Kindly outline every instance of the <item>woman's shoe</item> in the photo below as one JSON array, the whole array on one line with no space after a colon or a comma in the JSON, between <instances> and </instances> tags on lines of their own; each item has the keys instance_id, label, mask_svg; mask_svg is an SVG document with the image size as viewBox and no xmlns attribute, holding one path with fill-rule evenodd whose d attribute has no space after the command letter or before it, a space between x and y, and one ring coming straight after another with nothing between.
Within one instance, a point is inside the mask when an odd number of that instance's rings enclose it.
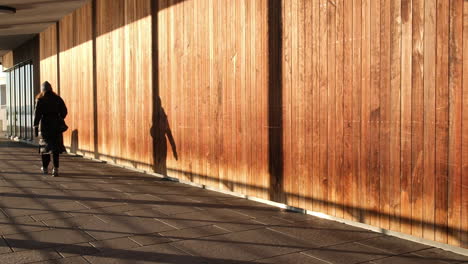
<instances>
[{"instance_id":1,"label":"woman's shoe","mask_svg":"<svg viewBox=\"0 0 468 264\"><path fill-rule=\"evenodd\" d=\"M48 168L46 167L47 168L41 167L41 172L46 175L47 173L48 175Z\"/></svg>"},{"instance_id":2,"label":"woman's shoe","mask_svg":"<svg viewBox=\"0 0 468 264\"><path fill-rule=\"evenodd\" d=\"M52 176L55 177L59 176L58 169L59 168L53 168L52 172Z\"/></svg>"}]
</instances>

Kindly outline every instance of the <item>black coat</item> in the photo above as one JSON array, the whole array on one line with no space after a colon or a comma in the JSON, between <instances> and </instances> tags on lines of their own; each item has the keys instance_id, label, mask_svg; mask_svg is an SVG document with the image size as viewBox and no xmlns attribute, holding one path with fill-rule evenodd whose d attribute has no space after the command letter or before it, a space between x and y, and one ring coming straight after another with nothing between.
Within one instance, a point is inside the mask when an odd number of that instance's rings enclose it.
<instances>
[{"instance_id":1,"label":"black coat","mask_svg":"<svg viewBox=\"0 0 468 264\"><path fill-rule=\"evenodd\" d=\"M40 136L40 152L44 154L53 152L62 153L66 150L63 144L63 136L59 129L60 125L60 118L65 118L68 112L64 102L61 97L51 92L49 92L37 100L36 105L34 121L34 125L35 127L39 126Z\"/></svg>"}]
</instances>

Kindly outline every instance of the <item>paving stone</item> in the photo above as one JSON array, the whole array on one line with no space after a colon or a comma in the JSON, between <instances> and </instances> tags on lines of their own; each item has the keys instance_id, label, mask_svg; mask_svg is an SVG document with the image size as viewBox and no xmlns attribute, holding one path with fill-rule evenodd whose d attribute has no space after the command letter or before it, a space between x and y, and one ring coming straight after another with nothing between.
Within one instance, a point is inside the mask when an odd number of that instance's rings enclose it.
<instances>
[{"instance_id":1,"label":"paving stone","mask_svg":"<svg viewBox=\"0 0 468 264\"><path fill-rule=\"evenodd\" d=\"M415 243L307 215L287 211L244 199L161 179L105 164L66 155L62 156L61 177L41 176L39 172L40 161L38 155L31 155L35 149L25 145L0 139L0 155L10 160L0 165L0 233L7 240L0 239L0 264L37 262L54 264L113 263L139 264L144 263L185 263L189 264L208 263L231 263L242 264L265 263L374 263L410 264L415 263L458 263L466 261L465 257ZM12 252L8 244L18 251ZM390 254L404 254L396 257Z\"/></svg>"},{"instance_id":2,"label":"paving stone","mask_svg":"<svg viewBox=\"0 0 468 264\"><path fill-rule=\"evenodd\" d=\"M20 264L36 262L41 261L61 258L61 256L54 251L46 250L27 250L29 251L24 251L5 254L0 254L0 263L5 264Z\"/></svg>"},{"instance_id":3,"label":"paving stone","mask_svg":"<svg viewBox=\"0 0 468 264\"><path fill-rule=\"evenodd\" d=\"M82 229L86 231L86 226L94 225L98 222L99 223L104 223L101 219L93 215L90 215L86 214L82 216L77 216L69 218L61 219L55 219L42 221L50 228L69 229L73 229L83 227Z\"/></svg>"},{"instance_id":4,"label":"paving stone","mask_svg":"<svg viewBox=\"0 0 468 264\"><path fill-rule=\"evenodd\" d=\"M247 231L248 230L261 229L266 227L266 225L260 222L255 219L244 219L240 220L235 220L218 223L216 223L216 226L227 230L231 232Z\"/></svg>"},{"instance_id":5,"label":"paving stone","mask_svg":"<svg viewBox=\"0 0 468 264\"><path fill-rule=\"evenodd\" d=\"M65 258L73 257L75 256L79 256L92 255L100 252L100 251L88 242L86 243L82 243L67 245L61 246L54 249L59 253L59 254Z\"/></svg>"},{"instance_id":6,"label":"paving stone","mask_svg":"<svg viewBox=\"0 0 468 264\"><path fill-rule=\"evenodd\" d=\"M149 218L166 218L169 216L157 210L153 210L152 208L145 208L147 209L143 209L133 210L125 212L125 214L136 217Z\"/></svg>"},{"instance_id":7,"label":"paving stone","mask_svg":"<svg viewBox=\"0 0 468 264\"><path fill-rule=\"evenodd\" d=\"M120 238L105 240L89 242L91 244L100 251L112 250L119 249L129 249L138 247L142 247L134 241L126 237L122 237L124 238Z\"/></svg>"},{"instance_id":8,"label":"paving stone","mask_svg":"<svg viewBox=\"0 0 468 264\"><path fill-rule=\"evenodd\" d=\"M136 234L146 234L165 231L172 230L175 228L160 221L154 220L156 219L141 218L129 216L99 216L100 219L102 219L103 223L99 223L97 222L84 225L80 227L97 240L102 240L120 237L129 236Z\"/></svg>"},{"instance_id":9,"label":"paving stone","mask_svg":"<svg viewBox=\"0 0 468 264\"><path fill-rule=\"evenodd\" d=\"M62 246L66 244L74 244L84 242L92 241L93 238L81 231L73 230L54 229L52 230L41 231L35 232L23 233L11 235L4 236L7 242L12 248L15 251L30 250L32 249L49 248Z\"/></svg>"},{"instance_id":10,"label":"paving stone","mask_svg":"<svg viewBox=\"0 0 468 264\"><path fill-rule=\"evenodd\" d=\"M413 254L405 254L403 255L395 256L378 260L374 260L370 263L379 264L447 264L447 262L439 260L428 258L427 258Z\"/></svg>"},{"instance_id":11,"label":"paving stone","mask_svg":"<svg viewBox=\"0 0 468 264\"><path fill-rule=\"evenodd\" d=\"M45 261L37 262L33 263L35 264L89 264L83 257L79 256L75 257L65 258L59 259Z\"/></svg>"},{"instance_id":12,"label":"paving stone","mask_svg":"<svg viewBox=\"0 0 468 264\"><path fill-rule=\"evenodd\" d=\"M0 235L8 235L20 233L40 231L50 229L41 222L37 222L29 216L25 217L20 217L12 218L0 219Z\"/></svg>"},{"instance_id":13,"label":"paving stone","mask_svg":"<svg viewBox=\"0 0 468 264\"><path fill-rule=\"evenodd\" d=\"M361 263L367 261L388 257L394 255L387 252L374 248L369 247L361 244L353 243L347 243L339 245L314 249L307 251L302 253L328 262L336 264L348 264Z\"/></svg>"},{"instance_id":14,"label":"paving stone","mask_svg":"<svg viewBox=\"0 0 468 264\"><path fill-rule=\"evenodd\" d=\"M168 244L158 244L131 250L127 250L115 251L107 253L103 253L91 256L85 256L86 260L93 264L138 264L161 263L178 263L197 264L206 263L203 258L188 255L188 254Z\"/></svg>"},{"instance_id":15,"label":"paving stone","mask_svg":"<svg viewBox=\"0 0 468 264\"><path fill-rule=\"evenodd\" d=\"M155 233L151 234L138 235L132 236L128 238L143 246L152 245L156 244L172 242L172 240L168 238L164 237L157 233Z\"/></svg>"},{"instance_id":16,"label":"paving stone","mask_svg":"<svg viewBox=\"0 0 468 264\"><path fill-rule=\"evenodd\" d=\"M37 221L52 220L57 219L61 219L73 217L72 215L66 212L58 212L54 213L50 213L35 215L30 216Z\"/></svg>"},{"instance_id":17,"label":"paving stone","mask_svg":"<svg viewBox=\"0 0 468 264\"><path fill-rule=\"evenodd\" d=\"M326 223L322 220L321 220L298 223L294 223L287 225L277 226L271 227L271 229L291 236L302 240L305 245L310 243L313 245L319 245L323 247L344 243L358 241L375 237L381 236L380 234L366 230L352 227L347 228L344 224L328 221L330 223Z\"/></svg>"},{"instance_id":18,"label":"paving stone","mask_svg":"<svg viewBox=\"0 0 468 264\"><path fill-rule=\"evenodd\" d=\"M235 223L240 220L244 220L250 218L247 216L241 215L237 213L230 210L224 209L211 209L209 210L205 210L173 215L169 215L168 217L158 217L158 219L166 223L179 229L200 226L217 224L219 226L226 223Z\"/></svg>"},{"instance_id":19,"label":"paving stone","mask_svg":"<svg viewBox=\"0 0 468 264\"><path fill-rule=\"evenodd\" d=\"M391 236L382 236L360 241L358 243L376 248L389 252L396 254L400 254L412 252L430 248L432 247L426 245L417 243L410 241L401 239Z\"/></svg>"},{"instance_id":20,"label":"paving stone","mask_svg":"<svg viewBox=\"0 0 468 264\"><path fill-rule=\"evenodd\" d=\"M161 232L160 235L161 235L168 238L173 241L185 240L190 239L204 237L221 234L230 233L231 232L213 225L209 226L205 226L190 228Z\"/></svg>"},{"instance_id":21,"label":"paving stone","mask_svg":"<svg viewBox=\"0 0 468 264\"><path fill-rule=\"evenodd\" d=\"M50 213L50 211L44 208L36 208L38 209L32 208L3 208L4 212L10 217L30 216L35 215L46 214Z\"/></svg>"},{"instance_id":22,"label":"paving stone","mask_svg":"<svg viewBox=\"0 0 468 264\"><path fill-rule=\"evenodd\" d=\"M0 237L0 254L8 253L12 252L10 248L6 243L4 239Z\"/></svg>"},{"instance_id":23,"label":"paving stone","mask_svg":"<svg viewBox=\"0 0 468 264\"><path fill-rule=\"evenodd\" d=\"M193 255L209 258L225 258L240 261L250 261L307 250L311 248L304 247L302 241L278 233L268 229L259 229L207 237L202 239L178 241L170 244L180 249Z\"/></svg>"},{"instance_id":24,"label":"paving stone","mask_svg":"<svg viewBox=\"0 0 468 264\"><path fill-rule=\"evenodd\" d=\"M438 248L431 248L429 249L421 250L413 253L413 254L424 257L434 259L445 261L452 263L459 263L463 262L464 263L468 263L468 256L459 255L452 252L443 250Z\"/></svg>"},{"instance_id":25,"label":"paving stone","mask_svg":"<svg viewBox=\"0 0 468 264\"><path fill-rule=\"evenodd\" d=\"M325 262L321 260L305 255L301 253L294 253L290 254L284 255L279 256L255 261L255 263L259 263L278 264L286 264L284 263L293 264L330 264L329 262Z\"/></svg>"}]
</instances>

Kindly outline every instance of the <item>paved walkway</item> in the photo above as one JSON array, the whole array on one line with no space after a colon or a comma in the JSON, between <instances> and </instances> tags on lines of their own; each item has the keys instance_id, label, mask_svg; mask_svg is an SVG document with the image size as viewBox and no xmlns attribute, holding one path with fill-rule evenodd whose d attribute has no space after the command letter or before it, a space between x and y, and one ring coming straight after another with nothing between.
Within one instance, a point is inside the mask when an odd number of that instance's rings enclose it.
<instances>
[{"instance_id":1,"label":"paved walkway","mask_svg":"<svg viewBox=\"0 0 468 264\"><path fill-rule=\"evenodd\" d=\"M55 178L38 174L39 158L35 148L0 139L0 264L43 263L91 264L150 263L186 264L209 263L238 263L242 264L265 263L323 264L328 263L396 263L465 263L468 258L437 249L306 215L281 211L276 208L234 197L156 178L101 163L70 156L63 156L61 177Z\"/></svg>"}]
</instances>

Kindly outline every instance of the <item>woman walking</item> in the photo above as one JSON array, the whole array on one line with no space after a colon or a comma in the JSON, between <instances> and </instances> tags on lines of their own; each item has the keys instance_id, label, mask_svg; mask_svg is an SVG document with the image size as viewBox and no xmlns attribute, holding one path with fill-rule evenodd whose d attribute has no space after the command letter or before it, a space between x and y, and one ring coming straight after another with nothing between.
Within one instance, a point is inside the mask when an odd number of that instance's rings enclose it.
<instances>
[{"instance_id":1,"label":"woman walking","mask_svg":"<svg viewBox=\"0 0 468 264\"><path fill-rule=\"evenodd\" d=\"M46 81L41 85L41 92L37 95L34 122L34 129L36 137L40 136L40 149L39 151L42 157L42 166L41 170L43 174L48 174L48 167L51 160L51 153L53 157L53 165L52 176L58 176L59 162L59 154L65 152L65 148L63 142L63 136L62 134L66 128L64 121L63 121L67 114L67 109L64 102L61 97L54 93L51 84Z\"/></svg>"}]
</instances>

